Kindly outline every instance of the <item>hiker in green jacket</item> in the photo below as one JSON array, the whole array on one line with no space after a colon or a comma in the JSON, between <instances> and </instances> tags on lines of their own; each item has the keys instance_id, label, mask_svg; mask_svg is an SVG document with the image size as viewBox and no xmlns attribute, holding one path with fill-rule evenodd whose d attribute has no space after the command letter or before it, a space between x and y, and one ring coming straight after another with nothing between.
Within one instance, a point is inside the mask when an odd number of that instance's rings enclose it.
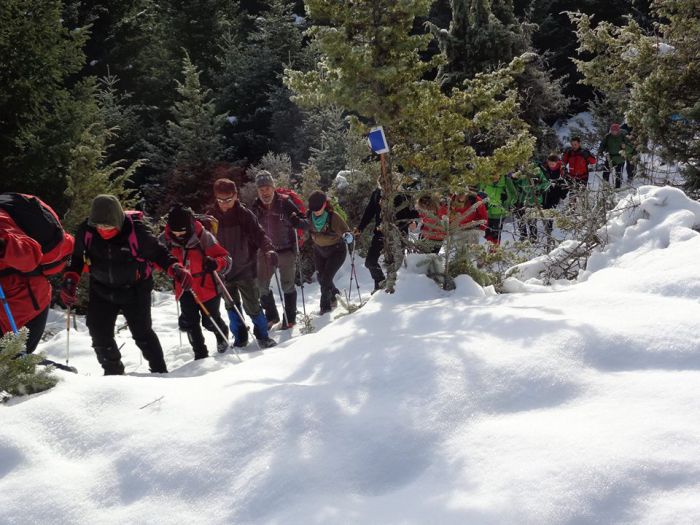
<instances>
[{"instance_id":1,"label":"hiker in green jacket","mask_svg":"<svg viewBox=\"0 0 700 525\"><path fill-rule=\"evenodd\" d=\"M598 156L605 158L603 170L603 177L606 182L610 183L610 175L613 173L615 188L620 188L622 180L622 172L626 159L631 159L634 149L626 134L622 132L620 124L614 122L610 127L609 133L605 135L599 147Z\"/></svg>"},{"instance_id":2,"label":"hiker in green jacket","mask_svg":"<svg viewBox=\"0 0 700 525\"><path fill-rule=\"evenodd\" d=\"M538 167L533 165L528 169L517 172L512 175L512 180L517 192L517 197L515 203L515 215L518 220L518 225L521 241L529 238L530 241L536 241L538 232L537 227L537 219L531 218L527 218L528 210L534 207L541 208L543 201L543 197L549 188L550 183L543 171Z\"/></svg>"},{"instance_id":3,"label":"hiker in green jacket","mask_svg":"<svg viewBox=\"0 0 700 525\"><path fill-rule=\"evenodd\" d=\"M485 233L485 239L490 242L497 245L500 244L502 230L504 220L517 198L517 192L512 180L504 175L494 177L493 183L486 185L481 185L479 189L481 192L485 193L488 198L487 206L488 218L487 227Z\"/></svg>"}]
</instances>

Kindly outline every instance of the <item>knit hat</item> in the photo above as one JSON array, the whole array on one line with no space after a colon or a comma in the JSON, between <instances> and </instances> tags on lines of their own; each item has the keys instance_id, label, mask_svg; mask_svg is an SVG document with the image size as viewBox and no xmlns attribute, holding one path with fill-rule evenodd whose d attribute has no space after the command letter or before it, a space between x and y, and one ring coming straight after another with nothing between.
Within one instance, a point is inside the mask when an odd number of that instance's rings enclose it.
<instances>
[{"instance_id":1,"label":"knit hat","mask_svg":"<svg viewBox=\"0 0 700 525\"><path fill-rule=\"evenodd\" d=\"M274 180L271 174L267 171L260 171L257 175L255 181L257 189L258 188L266 186L270 186L275 187Z\"/></svg>"},{"instance_id":2,"label":"knit hat","mask_svg":"<svg viewBox=\"0 0 700 525\"><path fill-rule=\"evenodd\" d=\"M327 200L326 194L319 190L315 190L317 191L312 192L308 200L308 207L312 212L321 210L324 204Z\"/></svg>"},{"instance_id":3,"label":"knit hat","mask_svg":"<svg viewBox=\"0 0 700 525\"><path fill-rule=\"evenodd\" d=\"M118 199L113 195L102 194L93 199L88 220L88 224L93 227L100 225L111 226L121 230L125 219L125 215Z\"/></svg>"},{"instance_id":4,"label":"knit hat","mask_svg":"<svg viewBox=\"0 0 700 525\"><path fill-rule=\"evenodd\" d=\"M185 231L186 233L185 238L188 239L194 231L194 217L191 209L182 205L183 204L176 203L169 211L167 222L171 231Z\"/></svg>"},{"instance_id":5,"label":"knit hat","mask_svg":"<svg viewBox=\"0 0 700 525\"><path fill-rule=\"evenodd\" d=\"M621 128L620 124L616 123L612 123L610 127L610 132L620 132Z\"/></svg>"}]
</instances>

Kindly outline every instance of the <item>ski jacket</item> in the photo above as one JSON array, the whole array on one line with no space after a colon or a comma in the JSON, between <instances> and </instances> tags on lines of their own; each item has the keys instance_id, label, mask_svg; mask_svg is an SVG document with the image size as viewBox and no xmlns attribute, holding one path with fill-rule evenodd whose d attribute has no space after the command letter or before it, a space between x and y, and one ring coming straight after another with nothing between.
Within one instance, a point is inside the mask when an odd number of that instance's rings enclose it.
<instances>
[{"instance_id":1,"label":"ski jacket","mask_svg":"<svg viewBox=\"0 0 700 525\"><path fill-rule=\"evenodd\" d=\"M310 235L314 245L323 248L334 246L343 242L342 235L350 230L343 219L336 213L329 209L328 211L329 217L322 229L317 232L312 222L311 211L307 211L307 219L310 225Z\"/></svg>"},{"instance_id":2,"label":"ski jacket","mask_svg":"<svg viewBox=\"0 0 700 525\"><path fill-rule=\"evenodd\" d=\"M78 227L75 245L68 271L80 275L86 265L90 275L90 285L91 293L95 293L105 300L119 304L131 302L145 289L153 289L151 265L155 264L166 271L177 261L168 251L165 245L158 240L142 221L126 213L121 230L116 236L109 239L102 238L94 227L90 226L86 220Z\"/></svg>"},{"instance_id":3,"label":"ski jacket","mask_svg":"<svg viewBox=\"0 0 700 525\"><path fill-rule=\"evenodd\" d=\"M539 166L541 170L550 182L563 181L563 169L562 162L558 161L553 169L550 169L547 163L544 163Z\"/></svg>"},{"instance_id":4,"label":"ski jacket","mask_svg":"<svg viewBox=\"0 0 700 525\"><path fill-rule=\"evenodd\" d=\"M542 204L544 195L550 186L550 182L541 169L537 167L535 172L531 174L522 173L519 177L512 179L517 192L517 198L516 202L519 207L529 207Z\"/></svg>"},{"instance_id":5,"label":"ski jacket","mask_svg":"<svg viewBox=\"0 0 700 525\"><path fill-rule=\"evenodd\" d=\"M216 260L217 264L216 271L224 274L230 269L231 261L230 255L217 241L214 235L205 229L199 221L195 221L195 230L188 240L183 244L175 242L170 230L170 227L166 225L162 238L171 253L183 267L187 268L192 275L192 290L203 303L219 295L216 278L212 274L204 271L204 263L207 256ZM179 283L175 281L175 289L177 298L182 295L182 289Z\"/></svg>"},{"instance_id":6,"label":"ski jacket","mask_svg":"<svg viewBox=\"0 0 700 525\"><path fill-rule=\"evenodd\" d=\"M419 213L412 207L410 198L404 194L399 193L394 198L395 222L400 231L407 236L408 228L410 223L418 220L420 217ZM371 195L360 222L357 229L361 232L374 220L375 232L380 226L382 221L381 214L381 188L376 188Z\"/></svg>"},{"instance_id":7,"label":"ski jacket","mask_svg":"<svg viewBox=\"0 0 700 525\"><path fill-rule=\"evenodd\" d=\"M262 228L253 212L243 206L240 201L236 201L235 205L224 213L217 205L210 214L217 219L218 223L216 238L223 248L228 252L232 259L231 268L225 275L227 280L250 279L255 278L257 273L257 256L258 250L266 252L275 250L270 240Z\"/></svg>"},{"instance_id":8,"label":"ski jacket","mask_svg":"<svg viewBox=\"0 0 700 525\"><path fill-rule=\"evenodd\" d=\"M487 207L488 218L499 219L505 217L516 200L517 196L516 190L511 179L505 176L501 176L497 181L488 185L481 185L480 190L484 192L488 198Z\"/></svg>"},{"instance_id":9,"label":"ski jacket","mask_svg":"<svg viewBox=\"0 0 700 525\"><path fill-rule=\"evenodd\" d=\"M564 151L562 161L564 166L568 168L568 177L579 180L588 180L589 168L587 167L596 163L596 159L589 150L580 148L575 150L570 147Z\"/></svg>"},{"instance_id":10,"label":"ski jacket","mask_svg":"<svg viewBox=\"0 0 700 525\"><path fill-rule=\"evenodd\" d=\"M626 135L622 133L615 135L608 133L601 142L598 153L600 156L608 154L613 167L624 164L625 158L631 156L634 151L632 144L628 140Z\"/></svg>"},{"instance_id":11,"label":"ski jacket","mask_svg":"<svg viewBox=\"0 0 700 525\"><path fill-rule=\"evenodd\" d=\"M472 195L467 198L464 205L459 205L454 197L452 197L452 203L450 209L450 229L454 228L454 224L457 223L460 230L465 230L475 228L475 222L479 221L483 222L477 227L482 230L485 230L488 219L488 213L485 205L480 197L476 195ZM444 217L448 212L447 206L442 206L438 212L439 217Z\"/></svg>"},{"instance_id":12,"label":"ski jacket","mask_svg":"<svg viewBox=\"0 0 700 525\"><path fill-rule=\"evenodd\" d=\"M258 197L251 208L259 223L271 241L275 251L280 252L296 250L296 241L297 229L308 230L310 225L303 217L302 213L288 195L275 194L270 206L266 206Z\"/></svg>"},{"instance_id":13,"label":"ski jacket","mask_svg":"<svg viewBox=\"0 0 700 525\"><path fill-rule=\"evenodd\" d=\"M0 272L4 273L0 278L0 282L15 322L18 328L25 325L51 304L52 288L46 276L42 273L37 273L36 269L41 266L65 259L71 254L75 242L71 235L64 233L64 241L49 252L43 255L40 244L21 230L8 213L0 208L0 236L4 241L4 250L0 255ZM3 334L12 330L4 309L0 314L0 330Z\"/></svg>"}]
</instances>

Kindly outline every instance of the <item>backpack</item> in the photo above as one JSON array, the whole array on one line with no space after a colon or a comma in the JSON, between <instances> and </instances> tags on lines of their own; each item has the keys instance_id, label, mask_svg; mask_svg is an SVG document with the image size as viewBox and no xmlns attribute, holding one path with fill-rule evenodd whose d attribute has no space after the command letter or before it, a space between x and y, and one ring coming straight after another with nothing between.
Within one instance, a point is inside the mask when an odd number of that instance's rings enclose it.
<instances>
[{"instance_id":1,"label":"backpack","mask_svg":"<svg viewBox=\"0 0 700 525\"><path fill-rule=\"evenodd\" d=\"M137 262L145 264L145 279L149 278L152 274L153 264L149 261L145 259L140 255L138 239L135 230L134 221L138 221L143 222L144 216L143 211L132 210L124 211L125 216L131 223L131 232L129 233L128 242L131 253ZM85 230L84 241L85 253L89 248L93 238L93 232Z\"/></svg>"},{"instance_id":2,"label":"backpack","mask_svg":"<svg viewBox=\"0 0 700 525\"><path fill-rule=\"evenodd\" d=\"M11 192L0 194L0 209L4 210L24 233L39 243L43 255L47 255L62 245L65 240L64 230L56 214L50 207L34 196ZM19 272L14 269L3 270L0 275L8 275L12 273L21 273L25 275L50 275L60 272L70 256L41 264L34 270L30 272Z\"/></svg>"},{"instance_id":3,"label":"backpack","mask_svg":"<svg viewBox=\"0 0 700 525\"><path fill-rule=\"evenodd\" d=\"M195 220L200 222L205 229L210 232L216 237L218 230L218 220L214 216L207 214L194 214Z\"/></svg>"},{"instance_id":4,"label":"backpack","mask_svg":"<svg viewBox=\"0 0 700 525\"><path fill-rule=\"evenodd\" d=\"M302 215L305 216L307 211L303 201L299 195L293 190L288 188L276 188L275 190L278 195L285 196L292 200ZM297 228L296 232L298 243L300 249L303 247L305 238L304 232L301 228Z\"/></svg>"}]
</instances>

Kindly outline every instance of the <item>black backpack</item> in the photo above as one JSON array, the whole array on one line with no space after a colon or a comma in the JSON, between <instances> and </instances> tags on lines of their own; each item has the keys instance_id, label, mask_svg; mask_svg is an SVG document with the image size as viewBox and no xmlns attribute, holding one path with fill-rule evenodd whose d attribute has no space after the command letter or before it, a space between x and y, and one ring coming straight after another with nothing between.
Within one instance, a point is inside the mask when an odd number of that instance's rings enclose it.
<instances>
[{"instance_id":1,"label":"black backpack","mask_svg":"<svg viewBox=\"0 0 700 525\"><path fill-rule=\"evenodd\" d=\"M64 239L64 231L59 221L50 209L35 197L9 192L0 194L0 208L6 211L11 218L23 232L40 244L43 254L47 254L61 244Z\"/></svg>"}]
</instances>

